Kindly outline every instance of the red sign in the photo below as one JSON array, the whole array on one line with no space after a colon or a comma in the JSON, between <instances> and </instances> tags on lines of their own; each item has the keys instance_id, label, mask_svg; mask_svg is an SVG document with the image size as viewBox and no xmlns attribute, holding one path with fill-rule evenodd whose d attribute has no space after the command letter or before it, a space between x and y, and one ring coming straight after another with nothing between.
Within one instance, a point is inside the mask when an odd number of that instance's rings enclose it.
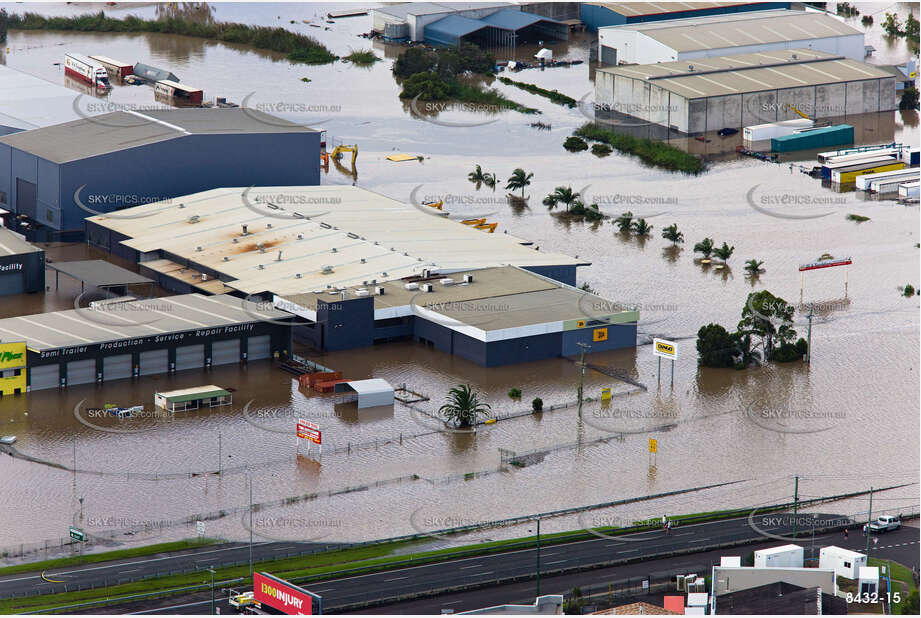
<instances>
[{"instance_id":1,"label":"red sign","mask_svg":"<svg viewBox=\"0 0 921 618\"><path fill-rule=\"evenodd\" d=\"M254 573L254 600L259 603L263 603L288 615L312 615L312 596L303 589L285 582L279 579L264 573Z\"/></svg>"},{"instance_id":2,"label":"red sign","mask_svg":"<svg viewBox=\"0 0 921 618\"><path fill-rule=\"evenodd\" d=\"M845 259L831 260L803 264L799 266L799 271L805 271L848 265L852 264L850 257Z\"/></svg>"},{"instance_id":3,"label":"red sign","mask_svg":"<svg viewBox=\"0 0 921 618\"><path fill-rule=\"evenodd\" d=\"M303 419L299 419L297 423L297 437L300 439L305 439L315 443L316 444L321 445L321 432L319 426Z\"/></svg>"}]
</instances>

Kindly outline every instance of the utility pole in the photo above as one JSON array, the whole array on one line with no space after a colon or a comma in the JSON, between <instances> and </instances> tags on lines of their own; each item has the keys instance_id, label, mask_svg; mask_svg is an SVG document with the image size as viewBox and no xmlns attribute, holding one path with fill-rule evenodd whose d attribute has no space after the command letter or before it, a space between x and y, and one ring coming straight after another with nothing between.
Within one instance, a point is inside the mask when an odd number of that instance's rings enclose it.
<instances>
[{"instance_id":1,"label":"utility pole","mask_svg":"<svg viewBox=\"0 0 921 618\"><path fill-rule=\"evenodd\" d=\"M798 496L798 476L795 476L794 498L793 517L793 538L795 539L797 535L797 527L798 523L797 518Z\"/></svg>"},{"instance_id":2,"label":"utility pole","mask_svg":"<svg viewBox=\"0 0 921 618\"><path fill-rule=\"evenodd\" d=\"M811 365L811 340L812 320L814 316L814 303L810 303L810 311L807 317L808 319L807 344L806 363Z\"/></svg>"},{"instance_id":3,"label":"utility pole","mask_svg":"<svg viewBox=\"0 0 921 618\"><path fill-rule=\"evenodd\" d=\"M579 414L581 417L583 398L584 368L585 368L584 357L585 349L592 347L588 344L581 342L577 344L580 348L580 380L578 392L578 406Z\"/></svg>"},{"instance_id":4,"label":"utility pole","mask_svg":"<svg viewBox=\"0 0 921 618\"><path fill-rule=\"evenodd\" d=\"M541 573L540 558L541 551L540 542L540 517L537 520L537 555L536 559L537 563L537 567L536 574L537 572L536 587L536 597L540 597L540 571Z\"/></svg>"},{"instance_id":5,"label":"utility pole","mask_svg":"<svg viewBox=\"0 0 921 618\"><path fill-rule=\"evenodd\" d=\"M250 534L249 553L250 573L251 579L254 573L253 564L253 492L252 479L250 475L248 475L249 485L249 504Z\"/></svg>"},{"instance_id":6,"label":"utility pole","mask_svg":"<svg viewBox=\"0 0 921 618\"><path fill-rule=\"evenodd\" d=\"M871 535L870 525L872 518L872 504L873 488L870 486L869 501L867 523L866 546L865 552L869 561L870 533Z\"/></svg>"},{"instance_id":7,"label":"utility pole","mask_svg":"<svg viewBox=\"0 0 921 618\"><path fill-rule=\"evenodd\" d=\"M219 476L222 476L222 435L220 431L219 434Z\"/></svg>"},{"instance_id":8,"label":"utility pole","mask_svg":"<svg viewBox=\"0 0 921 618\"><path fill-rule=\"evenodd\" d=\"M215 615L215 602L214 581L215 570L212 566L207 569L210 573L211 579L211 615Z\"/></svg>"}]
</instances>

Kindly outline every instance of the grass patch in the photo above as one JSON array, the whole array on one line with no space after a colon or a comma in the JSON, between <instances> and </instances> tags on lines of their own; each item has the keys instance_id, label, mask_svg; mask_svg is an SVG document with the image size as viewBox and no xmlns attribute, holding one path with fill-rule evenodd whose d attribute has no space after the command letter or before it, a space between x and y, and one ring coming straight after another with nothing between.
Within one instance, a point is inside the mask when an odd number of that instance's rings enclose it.
<instances>
[{"instance_id":1,"label":"grass patch","mask_svg":"<svg viewBox=\"0 0 921 618\"><path fill-rule=\"evenodd\" d=\"M358 66L372 66L375 62L382 60L369 50L363 50L359 51L353 51L348 55L341 58L350 62Z\"/></svg>"},{"instance_id":2,"label":"grass patch","mask_svg":"<svg viewBox=\"0 0 921 618\"><path fill-rule=\"evenodd\" d=\"M900 592L900 599L899 603L892 602L891 614L895 615L907 613L916 613L917 610L910 612L903 612L902 609L908 605L908 597L919 589L914 584L911 568L896 562L883 560L875 558L868 558L868 566L887 566L890 571L889 576L893 583L892 588L893 593ZM897 582L904 584L904 590L899 586Z\"/></svg>"},{"instance_id":3,"label":"grass patch","mask_svg":"<svg viewBox=\"0 0 921 618\"><path fill-rule=\"evenodd\" d=\"M508 99L494 89L483 89L469 84L463 83L453 77L445 77L433 72L416 73L403 81L403 88L399 98L408 99L417 98L422 101L442 101L451 100L474 104L496 110L509 109L526 114L540 114L539 110L522 105Z\"/></svg>"},{"instance_id":4,"label":"grass patch","mask_svg":"<svg viewBox=\"0 0 921 618\"><path fill-rule=\"evenodd\" d=\"M672 171L677 171L692 175L697 175L703 172L705 168L703 161L698 157L667 144L657 141L617 133L593 123L587 123L575 131L576 136L589 140L606 143L618 151L636 156L647 165L653 166Z\"/></svg>"},{"instance_id":5,"label":"grass patch","mask_svg":"<svg viewBox=\"0 0 921 618\"><path fill-rule=\"evenodd\" d=\"M290 61L311 64L328 64L338 59L328 48L314 38L278 27L273 28L226 22L200 23L189 19L173 17L151 20L130 16L120 19L108 17L101 11L97 13L68 17L47 17L30 12L9 15L9 28L17 30L45 30L60 31L176 34L224 42L249 45L255 48L285 53Z\"/></svg>"},{"instance_id":6,"label":"grass patch","mask_svg":"<svg viewBox=\"0 0 921 618\"><path fill-rule=\"evenodd\" d=\"M576 100L555 90L548 90L532 84L524 82L520 82L501 76L498 78L501 83L519 88L533 94L547 98L553 102L573 109L577 104Z\"/></svg>"},{"instance_id":7,"label":"grass patch","mask_svg":"<svg viewBox=\"0 0 921 618\"><path fill-rule=\"evenodd\" d=\"M870 218L865 216L854 214L848 214L846 217L847 220L854 221L859 223L861 222L865 222L870 220Z\"/></svg>"},{"instance_id":8,"label":"grass patch","mask_svg":"<svg viewBox=\"0 0 921 618\"><path fill-rule=\"evenodd\" d=\"M203 541L194 538L184 540L91 554L87 554L82 557L72 556L8 566L0 568L0 576L28 572L35 572L48 569L96 563L150 555L165 552L173 552L210 545L219 542L210 538Z\"/></svg>"}]
</instances>

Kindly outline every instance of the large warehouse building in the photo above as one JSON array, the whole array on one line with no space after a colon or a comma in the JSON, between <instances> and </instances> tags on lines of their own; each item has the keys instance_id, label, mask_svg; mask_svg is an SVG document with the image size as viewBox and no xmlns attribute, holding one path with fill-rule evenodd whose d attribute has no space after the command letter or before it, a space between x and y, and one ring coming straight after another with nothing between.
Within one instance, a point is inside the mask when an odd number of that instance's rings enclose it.
<instances>
[{"instance_id":1,"label":"large warehouse building","mask_svg":"<svg viewBox=\"0 0 921 618\"><path fill-rule=\"evenodd\" d=\"M825 52L859 61L865 58L864 37L863 33L822 12L777 10L688 19L652 22L629 25L605 27L599 30L599 58L603 64L645 64L706 58L728 55L792 49L806 49Z\"/></svg>"},{"instance_id":2,"label":"large warehouse building","mask_svg":"<svg viewBox=\"0 0 921 618\"><path fill-rule=\"evenodd\" d=\"M597 30L601 27L710 16L725 16L756 11L776 9L790 9L792 2L736 2L729 1L725 2L591 2L581 3L581 19L590 30Z\"/></svg>"},{"instance_id":3,"label":"large warehouse building","mask_svg":"<svg viewBox=\"0 0 921 618\"><path fill-rule=\"evenodd\" d=\"M272 358L276 354L290 354L292 328L288 322L294 318L290 314L226 295L210 296L191 294L105 305L95 309L88 308L0 319L0 341L26 341L27 352L28 391L107 381Z\"/></svg>"},{"instance_id":4,"label":"large warehouse building","mask_svg":"<svg viewBox=\"0 0 921 618\"><path fill-rule=\"evenodd\" d=\"M797 49L707 58L690 63L683 61L656 64L598 68L596 72L595 103L597 109L625 114L682 134L694 134L797 118L792 106L814 118L828 118L892 110L896 109L895 80L892 74L876 67L828 53Z\"/></svg>"},{"instance_id":5,"label":"large warehouse building","mask_svg":"<svg viewBox=\"0 0 921 618\"><path fill-rule=\"evenodd\" d=\"M371 9L372 30L382 33L387 39L421 41L437 46L457 46L463 43L471 43L486 47L497 46L509 46L541 40L568 40L569 26L546 16L524 12L521 6L506 2L495 3L455 2L440 3L430 2L413 2L388 5Z\"/></svg>"},{"instance_id":6,"label":"large warehouse building","mask_svg":"<svg viewBox=\"0 0 921 618\"><path fill-rule=\"evenodd\" d=\"M128 206L169 199L210 188L239 184L241 178L254 185L319 185L320 132L250 109L181 109L144 112L116 112L0 137L0 194L9 202L0 206L17 214L21 232L36 240L79 240L82 236L84 218L98 212L111 212Z\"/></svg>"},{"instance_id":7,"label":"large warehouse building","mask_svg":"<svg viewBox=\"0 0 921 618\"><path fill-rule=\"evenodd\" d=\"M45 251L25 241L21 236L4 227L0 227L0 296L43 291L45 287Z\"/></svg>"},{"instance_id":8,"label":"large warehouse building","mask_svg":"<svg viewBox=\"0 0 921 618\"><path fill-rule=\"evenodd\" d=\"M0 108L0 136L53 125L80 119L82 114L91 115L91 110L78 114L76 101L80 95L67 88L0 64L0 100L3 104Z\"/></svg>"}]
</instances>

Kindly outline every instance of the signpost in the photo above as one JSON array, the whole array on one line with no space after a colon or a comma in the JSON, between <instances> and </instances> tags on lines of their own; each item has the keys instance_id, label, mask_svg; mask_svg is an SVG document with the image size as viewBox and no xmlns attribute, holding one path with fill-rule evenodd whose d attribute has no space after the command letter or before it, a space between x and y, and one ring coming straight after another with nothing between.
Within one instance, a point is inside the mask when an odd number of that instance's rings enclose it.
<instances>
[{"instance_id":1,"label":"signpost","mask_svg":"<svg viewBox=\"0 0 921 618\"><path fill-rule=\"evenodd\" d=\"M70 538L76 541L83 542L85 541L85 534L83 530L73 526L69 526L69 534Z\"/></svg>"},{"instance_id":2,"label":"signpost","mask_svg":"<svg viewBox=\"0 0 921 618\"><path fill-rule=\"evenodd\" d=\"M658 363L658 382L661 383L661 359L664 358L671 360L671 386L674 387L674 364L677 357L677 344L673 342L662 339L654 338L653 341L654 346L653 353L659 358Z\"/></svg>"},{"instance_id":3,"label":"signpost","mask_svg":"<svg viewBox=\"0 0 921 618\"><path fill-rule=\"evenodd\" d=\"M203 539L205 535L205 522L198 520L200 521L196 521L196 529L199 540Z\"/></svg>"},{"instance_id":4,"label":"signpost","mask_svg":"<svg viewBox=\"0 0 921 618\"><path fill-rule=\"evenodd\" d=\"M657 455L657 439L651 438L649 440L649 455L651 460L650 466L654 466Z\"/></svg>"},{"instance_id":5,"label":"signpost","mask_svg":"<svg viewBox=\"0 0 921 618\"><path fill-rule=\"evenodd\" d=\"M297 436L297 450L299 451L300 440L307 440L307 454L310 455L310 443L318 444L319 450L319 454L322 455L322 434L319 425L308 421L304 419L298 419L296 428Z\"/></svg>"}]
</instances>

